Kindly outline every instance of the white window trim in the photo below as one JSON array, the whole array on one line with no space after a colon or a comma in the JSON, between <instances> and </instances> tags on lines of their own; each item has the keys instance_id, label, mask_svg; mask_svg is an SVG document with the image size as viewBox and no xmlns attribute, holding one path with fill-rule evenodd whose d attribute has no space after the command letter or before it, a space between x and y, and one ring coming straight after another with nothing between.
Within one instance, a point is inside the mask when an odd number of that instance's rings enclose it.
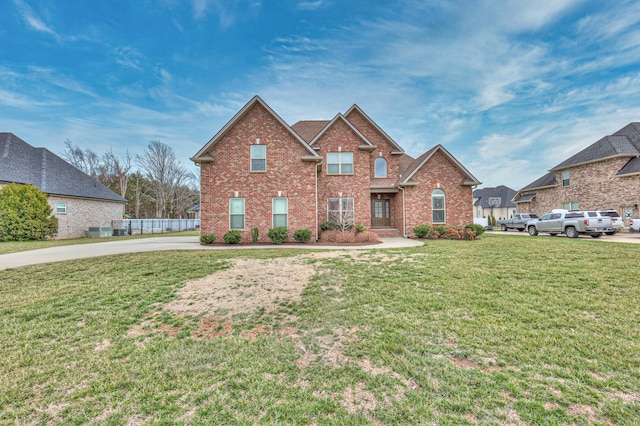
<instances>
[{"instance_id":1,"label":"white window trim","mask_svg":"<svg viewBox=\"0 0 640 426\"><path fill-rule=\"evenodd\" d=\"M355 159L353 153L354 152L344 152L341 151L337 152L327 152L327 175L353 175L355 171L355 167L354 163ZM329 154L338 154L338 163L329 163ZM352 171L348 173L343 173L343 165L351 164ZM332 173L328 170L330 165L338 165L338 173ZM342 159L344 154L351 154L351 162L344 162Z\"/></svg>"},{"instance_id":2,"label":"white window trim","mask_svg":"<svg viewBox=\"0 0 640 426\"><path fill-rule=\"evenodd\" d=\"M65 202L56 202L56 214L67 214L67 203ZM63 207L63 211L60 211L60 210L59 206L62 205Z\"/></svg>"},{"instance_id":3,"label":"white window trim","mask_svg":"<svg viewBox=\"0 0 640 426\"><path fill-rule=\"evenodd\" d=\"M276 226L275 222L275 218L276 214L278 215L282 215L286 216L286 222L285 226L287 229L289 228L288 223L289 214L288 213L288 198L286 197L276 197L272 198L272 227L275 228ZM286 204L285 206L286 208L286 213L275 213L275 202L279 200L284 200Z\"/></svg>"},{"instance_id":4,"label":"white window trim","mask_svg":"<svg viewBox=\"0 0 640 426\"><path fill-rule=\"evenodd\" d=\"M267 162L266 145L250 145L250 171L253 172L266 172L267 168ZM260 157L254 157L253 153L254 149L254 147L264 147L264 158ZM254 160L264 160L264 169L255 169L253 168Z\"/></svg>"},{"instance_id":5,"label":"white window trim","mask_svg":"<svg viewBox=\"0 0 640 426\"><path fill-rule=\"evenodd\" d=\"M349 223L355 224L356 220L355 215L355 201L354 197L329 197L326 204L327 208L327 221L330 221L331 219L329 215L331 210L329 210L329 206L330 200L339 200L339 205L340 209L337 211L341 219L345 210L343 210L343 200L347 199L351 200L351 205L353 206L352 215L351 222Z\"/></svg>"},{"instance_id":6,"label":"white window trim","mask_svg":"<svg viewBox=\"0 0 640 426\"><path fill-rule=\"evenodd\" d=\"M245 198L239 197L234 197L229 199L229 230L242 230L246 229L246 202ZM233 200L242 200L242 204L243 210L241 214L239 213L232 213L231 210L231 204ZM243 218L243 227L241 228L232 228L232 219L231 221L232 216L242 216Z\"/></svg>"},{"instance_id":7,"label":"white window trim","mask_svg":"<svg viewBox=\"0 0 640 426\"><path fill-rule=\"evenodd\" d=\"M431 196L431 200L432 206L431 205L432 215L432 223L446 224L446 193L440 189L437 189L432 192ZM442 198L443 204L442 209L435 209L434 202L436 197ZM434 215L434 211L443 211L443 221L436 221ZM437 191L442 191L436 194L434 195Z\"/></svg>"},{"instance_id":8,"label":"white window trim","mask_svg":"<svg viewBox=\"0 0 640 426\"><path fill-rule=\"evenodd\" d=\"M386 178L388 175L388 163L384 157L379 157L375 159L374 164L374 177L377 178ZM380 160L384 161L384 167L385 171L384 175L378 175L377 173L377 169L376 165L379 161Z\"/></svg>"}]
</instances>

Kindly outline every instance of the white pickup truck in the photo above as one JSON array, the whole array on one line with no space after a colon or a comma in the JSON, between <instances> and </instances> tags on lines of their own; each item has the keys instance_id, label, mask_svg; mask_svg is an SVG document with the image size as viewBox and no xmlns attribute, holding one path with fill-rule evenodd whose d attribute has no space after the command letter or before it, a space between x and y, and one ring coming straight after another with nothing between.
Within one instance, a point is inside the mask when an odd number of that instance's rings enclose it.
<instances>
[{"instance_id":1,"label":"white pickup truck","mask_svg":"<svg viewBox=\"0 0 640 426\"><path fill-rule=\"evenodd\" d=\"M555 210L551 213L548 213L537 219L533 219L527 222L526 229L531 236L535 236L539 233L547 233L553 236L563 233L570 238L576 238L581 234L589 235L594 238L599 238L605 233L615 233L612 223L611 218L607 216L602 216L596 211L577 211Z\"/></svg>"},{"instance_id":2,"label":"white pickup truck","mask_svg":"<svg viewBox=\"0 0 640 426\"><path fill-rule=\"evenodd\" d=\"M632 218L634 219L629 219L629 231L632 232L640 232L640 218Z\"/></svg>"}]
</instances>

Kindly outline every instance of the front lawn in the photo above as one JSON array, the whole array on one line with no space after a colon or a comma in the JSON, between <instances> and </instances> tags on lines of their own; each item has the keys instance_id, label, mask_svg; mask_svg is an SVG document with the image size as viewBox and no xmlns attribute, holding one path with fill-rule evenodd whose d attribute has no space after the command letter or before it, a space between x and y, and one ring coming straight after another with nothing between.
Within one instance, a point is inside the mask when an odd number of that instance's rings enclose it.
<instances>
[{"instance_id":1,"label":"front lawn","mask_svg":"<svg viewBox=\"0 0 640 426\"><path fill-rule=\"evenodd\" d=\"M412 249L333 251L277 250L163 252L131 254L0 271L0 423L31 424L275 424L572 424L615 425L636 424L640 416L640 302L636 245L563 239L484 235L480 241L426 241L425 246Z\"/></svg>"}]
</instances>

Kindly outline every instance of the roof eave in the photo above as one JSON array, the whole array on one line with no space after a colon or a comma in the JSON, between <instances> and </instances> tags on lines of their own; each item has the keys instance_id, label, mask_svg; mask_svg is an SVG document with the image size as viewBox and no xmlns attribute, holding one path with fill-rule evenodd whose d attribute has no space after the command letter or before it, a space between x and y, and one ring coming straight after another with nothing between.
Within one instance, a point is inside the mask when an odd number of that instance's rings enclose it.
<instances>
[{"instance_id":1,"label":"roof eave","mask_svg":"<svg viewBox=\"0 0 640 426\"><path fill-rule=\"evenodd\" d=\"M581 162L569 164L563 166L559 165L553 168L549 169L549 171L560 171L579 166L587 165L600 162L611 159L620 158L633 158L638 157L638 155L630 154L618 154L614 155Z\"/></svg>"}]
</instances>

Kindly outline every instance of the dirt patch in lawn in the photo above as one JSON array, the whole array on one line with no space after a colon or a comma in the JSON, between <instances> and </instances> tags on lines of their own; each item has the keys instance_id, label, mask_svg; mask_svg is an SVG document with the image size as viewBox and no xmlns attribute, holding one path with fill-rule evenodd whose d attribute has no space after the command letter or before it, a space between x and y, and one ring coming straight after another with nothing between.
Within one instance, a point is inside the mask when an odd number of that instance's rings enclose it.
<instances>
[{"instance_id":1,"label":"dirt patch in lawn","mask_svg":"<svg viewBox=\"0 0 640 426\"><path fill-rule=\"evenodd\" d=\"M181 316L232 316L244 313L253 313L259 311L269 312L278 308L281 304L291 301L296 302L300 300L303 291L316 271L316 266L308 260L336 257L344 254L340 252L310 253L302 256L266 259L251 259L239 258L234 260L232 267L202 278L188 282L177 292L177 299L165 305L164 309Z\"/></svg>"}]
</instances>

